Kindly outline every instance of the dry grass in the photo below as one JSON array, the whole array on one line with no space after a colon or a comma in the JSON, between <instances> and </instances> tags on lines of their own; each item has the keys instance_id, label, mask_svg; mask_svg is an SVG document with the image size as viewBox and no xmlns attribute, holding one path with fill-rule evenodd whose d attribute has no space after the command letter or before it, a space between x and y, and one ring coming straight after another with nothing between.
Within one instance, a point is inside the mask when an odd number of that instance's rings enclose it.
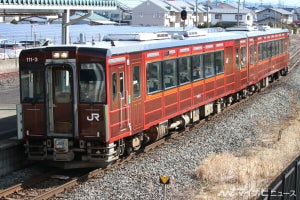
<instances>
[{"instance_id":1,"label":"dry grass","mask_svg":"<svg viewBox=\"0 0 300 200\"><path fill-rule=\"evenodd\" d=\"M208 156L196 170L196 174L203 184L202 192L195 197L195 199L252 199L260 194L274 178L278 176L290 162L298 156L300 151L300 114L298 114L296 118L291 119L281 125L282 129L275 125L270 136L270 134L266 134L266 138L262 138L262 143L263 145L249 149L244 149L243 155L234 155L230 153L213 154Z\"/></svg>"}]
</instances>

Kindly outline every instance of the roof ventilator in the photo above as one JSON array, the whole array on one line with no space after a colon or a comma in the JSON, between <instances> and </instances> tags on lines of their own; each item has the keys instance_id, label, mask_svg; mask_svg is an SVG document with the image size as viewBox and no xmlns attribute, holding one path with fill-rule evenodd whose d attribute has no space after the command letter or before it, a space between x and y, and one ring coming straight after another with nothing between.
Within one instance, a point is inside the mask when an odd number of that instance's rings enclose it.
<instances>
[{"instance_id":1,"label":"roof ventilator","mask_svg":"<svg viewBox=\"0 0 300 200\"><path fill-rule=\"evenodd\" d=\"M106 41L142 41L157 40L170 39L171 37L168 33L164 32L159 32L155 33L137 33L119 34L109 34L105 36L104 36L103 40Z\"/></svg>"}]
</instances>

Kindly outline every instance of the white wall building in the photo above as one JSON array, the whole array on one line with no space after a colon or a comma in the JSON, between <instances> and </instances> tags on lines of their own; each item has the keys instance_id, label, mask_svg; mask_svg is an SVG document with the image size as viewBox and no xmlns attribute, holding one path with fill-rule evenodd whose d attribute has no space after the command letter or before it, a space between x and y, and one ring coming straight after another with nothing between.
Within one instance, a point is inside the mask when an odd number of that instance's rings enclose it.
<instances>
[{"instance_id":1,"label":"white wall building","mask_svg":"<svg viewBox=\"0 0 300 200\"><path fill-rule=\"evenodd\" d=\"M211 15L211 24L214 25L218 23L223 24L237 24L247 26L252 26L254 21L255 14L251 10L247 9L213 9L210 11Z\"/></svg>"},{"instance_id":2,"label":"white wall building","mask_svg":"<svg viewBox=\"0 0 300 200\"><path fill-rule=\"evenodd\" d=\"M132 14L132 25L141 26L155 26L178 27L182 27L184 23L186 27L187 26L196 26L196 21L199 25L203 19L203 10L200 6L197 12L194 4L181 1L169 1L151 0L147 0L142 3L134 8L133 7ZM181 11L186 9L187 13L187 17L185 23L181 18ZM198 12L198 18L195 17Z\"/></svg>"}]
</instances>

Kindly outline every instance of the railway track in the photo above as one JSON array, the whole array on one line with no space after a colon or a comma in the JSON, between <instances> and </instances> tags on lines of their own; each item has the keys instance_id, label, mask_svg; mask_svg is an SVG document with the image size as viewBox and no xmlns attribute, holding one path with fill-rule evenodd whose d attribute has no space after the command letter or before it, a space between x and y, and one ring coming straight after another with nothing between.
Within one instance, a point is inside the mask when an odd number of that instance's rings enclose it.
<instances>
[{"instance_id":1,"label":"railway track","mask_svg":"<svg viewBox=\"0 0 300 200\"><path fill-rule=\"evenodd\" d=\"M91 178L99 175L112 168L120 165L125 162L127 162L138 155L149 151L166 142L168 139L176 137L177 134L173 134L173 135L163 139L151 144L132 154L119 160L105 168L100 168L92 170L88 170L88 173L77 172L77 170L52 171L37 177L33 177L29 180L23 183L19 183L1 191L0 192L0 200L19 199L23 199L42 200L50 198L59 194L70 188L71 188ZM68 177L72 175L72 178L68 178L68 180L62 181L57 181L57 179L52 177ZM52 187L41 187L42 184L52 185ZM64 174L62 175L55 175L57 174Z\"/></svg>"},{"instance_id":2,"label":"railway track","mask_svg":"<svg viewBox=\"0 0 300 200\"><path fill-rule=\"evenodd\" d=\"M86 181L93 177L98 176L105 172L105 171L129 161L137 156L149 151L167 142L171 139L174 139L181 136L186 134L190 129L197 128L208 120L213 120L218 117L221 117L224 112L221 112L200 121L199 122L188 127L184 130L179 131L145 147L140 150L125 157L117 161L111 165L105 168L101 169L90 170L83 174L82 172L76 174L74 170L70 170L75 174L71 174L69 179L61 181L53 180L53 175L61 173L65 175L67 171L60 172L56 171L50 172L37 177L34 177L28 181L23 183L19 183L4 190L0 191L0 200L13 199L47 199L59 195L70 188L74 187L82 182ZM289 72L291 71L298 65L300 61L299 57L300 49L295 49L291 52ZM256 93L241 101L241 103L237 103L233 104L225 109L224 111L234 109L253 99L254 97L260 93ZM41 188L42 182L44 182L47 186ZM272 87L276 86L276 81L275 84L272 84L268 87ZM52 187L47 187L49 184Z\"/></svg>"}]
</instances>

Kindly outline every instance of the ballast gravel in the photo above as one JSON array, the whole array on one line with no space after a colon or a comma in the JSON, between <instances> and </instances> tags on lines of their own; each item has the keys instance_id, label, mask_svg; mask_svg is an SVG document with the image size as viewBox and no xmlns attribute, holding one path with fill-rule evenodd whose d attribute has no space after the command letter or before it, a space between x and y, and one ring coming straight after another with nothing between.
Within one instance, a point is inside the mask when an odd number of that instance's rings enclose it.
<instances>
[{"instance_id":1,"label":"ballast gravel","mask_svg":"<svg viewBox=\"0 0 300 200\"><path fill-rule=\"evenodd\" d=\"M164 195L164 185L159 182L159 176L163 175L171 177L171 184L166 186L166 195L167 199L193 199L193 195L197 193L201 187L200 182L195 175L195 171L205 157L210 153L229 152L237 152L242 151L242 147L249 146L254 146L259 143L261 136L267 137L272 129L271 124L279 124L293 113L300 99L300 69L298 68L287 76L276 82L250 100L243 102L235 108L227 110L220 116L216 117L212 120L207 122L199 128L192 130L183 136L171 140L167 143L122 165L106 171L105 173L86 182L82 183L74 189L69 190L56 199L67 199L72 200L77 199L124 200L143 199L147 200L152 199L163 199Z\"/></svg>"}]
</instances>

